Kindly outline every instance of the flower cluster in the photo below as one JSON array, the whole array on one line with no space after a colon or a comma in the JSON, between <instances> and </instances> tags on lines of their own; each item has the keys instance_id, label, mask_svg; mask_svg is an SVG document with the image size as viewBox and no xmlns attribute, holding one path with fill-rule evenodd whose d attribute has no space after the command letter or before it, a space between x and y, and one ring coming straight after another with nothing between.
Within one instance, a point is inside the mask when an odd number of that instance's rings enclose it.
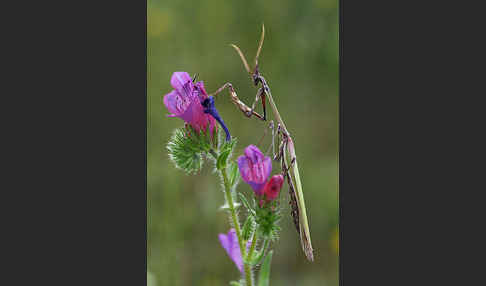
<instances>
[{"instance_id":1,"label":"flower cluster","mask_svg":"<svg viewBox=\"0 0 486 286\"><path fill-rule=\"evenodd\" d=\"M262 267L269 267L272 254L266 255L270 242L275 240L279 228L277 222L280 217L278 213L278 197L285 178L280 174L270 177L272 169L272 161L270 157L266 156L254 145L250 145L245 148L244 154L237 159L237 163L229 161L237 139L231 137L229 131L215 107L214 97L208 95L201 80L195 84L187 72L173 72L170 83L174 89L163 97L163 101L169 112L169 117L178 117L185 121L187 127L176 129L167 147L170 157L177 167L182 169L189 173L195 173L201 169L203 160L209 156L213 156L216 169L221 175L225 192L226 203L223 208L228 210L232 218L233 226L226 234L222 233L218 235L219 240L225 251L248 282L252 280L252 267L258 265L266 257ZM251 206L240 192L240 199L249 212L242 229L240 229L237 212L232 193L238 183L238 171L244 181L250 185L255 194L256 199ZM226 142L220 144L214 135L218 132L216 121L220 124L226 135ZM259 279L263 281L268 278L268 271L262 271ZM241 285L238 281L231 285ZM240 245L247 247L240 250Z\"/></svg>"},{"instance_id":2,"label":"flower cluster","mask_svg":"<svg viewBox=\"0 0 486 286\"><path fill-rule=\"evenodd\" d=\"M244 241L251 237L251 233L265 240L273 239L279 228L276 223L280 217L275 211L274 207L267 207L269 203L275 200L278 196L282 187L284 179L280 173L269 178L272 168L271 158L265 155L254 145L249 145L244 151L244 155L240 156L237 161L240 174L243 180L251 186L257 199L260 199L259 208L256 205L252 207L244 198L244 205L247 207L250 214L243 228L242 234ZM235 264L242 274L243 272L243 259L235 229L231 228L227 234L219 234L218 238L222 246L226 251L228 255ZM265 246L258 254L249 258L256 263L263 257ZM247 242L247 252L251 244L249 239Z\"/></svg>"}]
</instances>

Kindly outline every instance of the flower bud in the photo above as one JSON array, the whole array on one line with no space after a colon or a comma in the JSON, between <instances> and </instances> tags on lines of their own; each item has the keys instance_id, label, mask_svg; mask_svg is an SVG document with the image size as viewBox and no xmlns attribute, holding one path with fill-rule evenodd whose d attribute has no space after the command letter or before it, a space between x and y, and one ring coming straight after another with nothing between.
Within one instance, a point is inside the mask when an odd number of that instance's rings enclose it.
<instances>
[{"instance_id":1,"label":"flower bud","mask_svg":"<svg viewBox=\"0 0 486 286\"><path fill-rule=\"evenodd\" d=\"M284 177L280 174L271 177L271 178L266 184L263 190L264 190L265 197L269 200L273 200L278 197L280 191L283 185L284 179Z\"/></svg>"}]
</instances>

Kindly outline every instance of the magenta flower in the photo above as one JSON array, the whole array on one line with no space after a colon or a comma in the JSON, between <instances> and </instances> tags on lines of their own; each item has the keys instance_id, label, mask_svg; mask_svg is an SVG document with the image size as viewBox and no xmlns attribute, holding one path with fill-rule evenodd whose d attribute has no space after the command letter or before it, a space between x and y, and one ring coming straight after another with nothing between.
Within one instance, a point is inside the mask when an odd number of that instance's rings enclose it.
<instances>
[{"instance_id":1,"label":"magenta flower","mask_svg":"<svg viewBox=\"0 0 486 286\"><path fill-rule=\"evenodd\" d=\"M270 157L266 156L254 145L250 145L244 149L245 155L240 156L237 161L239 169L242 179L252 187L257 196L261 196L263 193L263 189L271 172L272 168L272 163Z\"/></svg>"},{"instance_id":2,"label":"magenta flower","mask_svg":"<svg viewBox=\"0 0 486 286\"><path fill-rule=\"evenodd\" d=\"M212 134L217 122L210 114L204 113L204 109L200 102L209 97L208 96L204 88L203 82L201 81L194 84L191 78L187 72L174 72L171 78L171 84L174 90L164 96L163 101L165 105L171 114L167 115L170 117L179 117L189 124L198 132L203 129L205 131L209 123L210 133Z\"/></svg>"},{"instance_id":3,"label":"magenta flower","mask_svg":"<svg viewBox=\"0 0 486 286\"><path fill-rule=\"evenodd\" d=\"M231 228L226 236L226 234L219 234L218 237L220 242L222 246L226 251L229 256L236 265L240 272L243 273L243 261L242 256L239 245L238 240L235 229Z\"/></svg>"},{"instance_id":4,"label":"magenta flower","mask_svg":"<svg viewBox=\"0 0 486 286\"><path fill-rule=\"evenodd\" d=\"M271 178L266 184L264 188L264 193L266 198L271 201L278 197L280 191L284 182L284 178L282 174L278 174L271 177Z\"/></svg>"}]
</instances>

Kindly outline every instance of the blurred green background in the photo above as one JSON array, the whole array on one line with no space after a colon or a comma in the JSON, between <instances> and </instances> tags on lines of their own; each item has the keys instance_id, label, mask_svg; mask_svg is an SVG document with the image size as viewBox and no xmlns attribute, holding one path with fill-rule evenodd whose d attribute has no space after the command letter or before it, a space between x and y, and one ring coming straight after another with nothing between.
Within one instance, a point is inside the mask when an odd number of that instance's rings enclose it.
<instances>
[{"instance_id":1,"label":"blurred green background","mask_svg":"<svg viewBox=\"0 0 486 286\"><path fill-rule=\"evenodd\" d=\"M339 222L338 179L338 0L286 1L281 0L263 1L234 1L222 0L200 1L161 1L149 0L147 15L147 193L147 246L149 282L153 285L228 285L229 281L238 279L239 273L218 242L217 234L229 231L228 217L217 209L224 203L223 192L210 164L205 164L201 173L190 176L177 169L168 159L166 145L174 128L183 126L183 121L177 118L166 118L168 113L162 101L163 96L171 90L170 77L174 71L186 71L204 81L207 90L210 94L226 82L233 84L240 99L250 105L256 92L237 54L228 44L237 44L252 63L257 47L262 23L265 23L266 35L260 61L260 70L268 82L282 117L294 139L298 158L314 250L315 262L311 263L306 260L301 248L298 236L292 221L288 204L288 186L284 185L282 230L279 242L275 245L271 273L271 285L338 285L338 226ZM215 102L232 135L238 138L235 157L241 154L245 146L259 142L267 125L256 119L247 119L232 103L226 90ZM248 195L251 191L248 185L241 182L237 189ZM268 135L259 147L266 150L270 141ZM272 120L271 110L267 103L267 113ZM274 171L279 168L274 162ZM256 112L262 112L259 105Z\"/></svg>"}]
</instances>

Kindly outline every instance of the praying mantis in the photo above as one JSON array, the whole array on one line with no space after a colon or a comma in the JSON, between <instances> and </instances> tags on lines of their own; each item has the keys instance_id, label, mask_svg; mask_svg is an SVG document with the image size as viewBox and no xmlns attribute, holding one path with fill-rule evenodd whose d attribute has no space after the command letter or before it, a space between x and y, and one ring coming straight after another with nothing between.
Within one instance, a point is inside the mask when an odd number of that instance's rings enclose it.
<instances>
[{"instance_id":1,"label":"praying mantis","mask_svg":"<svg viewBox=\"0 0 486 286\"><path fill-rule=\"evenodd\" d=\"M211 95L215 96L227 88L230 92L231 100L244 115L248 117L254 116L263 121L266 121L266 109L265 104L267 96L277 124L277 137L281 138L277 153L274 152L274 160L280 160L283 175L287 178L289 189L291 212L296 229L300 236L300 240L302 248L308 260L312 261L314 260L309 228L304 199L297 161L294 143L279 113L274 101L268 84L263 76L259 72L258 60L263 44L265 32L264 24L262 27L262 32L255 59L255 65L252 71L244 55L236 45L230 44L238 53L246 70L250 76L255 86L261 85L257 92L255 100L251 108L239 99L231 83L226 83ZM254 111L255 106L259 100L261 100L263 111L263 116ZM288 164L288 154L290 157L290 167ZM293 179L290 173L291 168L293 172ZM271 122L272 132L273 133L273 122ZM272 136L272 143L275 137Z\"/></svg>"}]
</instances>

